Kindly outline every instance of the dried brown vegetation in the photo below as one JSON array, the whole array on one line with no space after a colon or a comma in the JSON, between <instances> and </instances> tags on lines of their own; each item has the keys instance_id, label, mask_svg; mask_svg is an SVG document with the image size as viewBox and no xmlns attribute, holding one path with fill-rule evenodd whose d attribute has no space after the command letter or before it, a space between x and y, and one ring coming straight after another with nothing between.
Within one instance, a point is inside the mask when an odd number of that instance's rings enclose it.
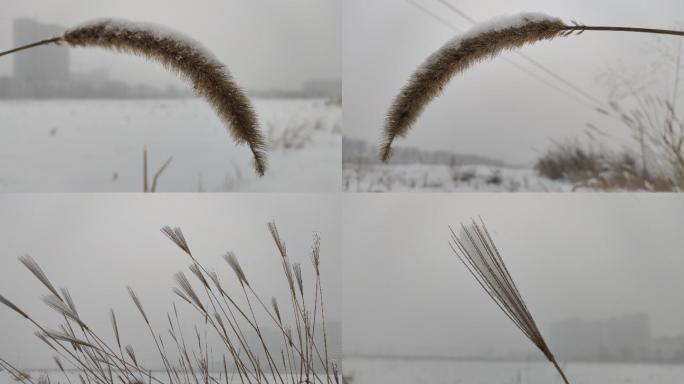
<instances>
[{"instance_id":1,"label":"dried brown vegetation","mask_svg":"<svg viewBox=\"0 0 684 384\"><path fill-rule=\"evenodd\" d=\"M194 325L194 340L186 340L183 330L187 326L182 323L176 306L161 319L145 310L143 299L132 288L128 288L129 294L149 333L163 365L163 373L154 373L136 354L132 346L123 344L122 335L114 310L109 313L115 342L109 343L97 334L79 314L67 289L57 290L37 263L28 255L19 259L51 294L43 300L65 320L56 330L50 330L5 297L0 295L0 303L23 317L37 328L36 336L55 354L55 362L69 384L72 384L64 369L76 370L81 383L100 384L133 383L180 384L215 384L236 382L254 384L300 383L339 384L338 364L329 357L320 270L320 242L316 235L311 253L311 264L314 278L312 292L305 296L306 285L301 274L301 265L291 261L274 223L269 223L268 227L273 237L289 291L290 308L279 306L275 296L268 307L250 283L236 256L231 253L226 258L239 282L237 289L230 288L233 284L221 281L218 273L206 269L193 254L181 230L177 228L163 227L162 232L178 246L191 260L190 273L197 279L193 283L182 271L176 274L177 285L173 290L176 295L203 319L204 332ZM51 382L49 377L34 378L0 358L0 369L4 369L18 381L27 384L42 384ZM282 336L282 342L276 348L271 342L268 346L263 332L267 325ZM161 320L168 321L168 329L159 334L152 325ZM255 333L258 342L249 339ZM216 350L216 342L223 347ZM309 299L313 295L313 304Z\"/></svg>"},{"instance_id":2,"label":"dried brown vegetation","mask_svg":"<svg viewBox=\"0 0 684 384\"><path fill-rule=\"evenodd\" d=\"M538 328L534 319L507 268L499 252L483 222L477 223L474 219L470 225L462 225L458 234L450 227L451 237L450 246L469 271L490 297L509 318L523 333L544 355L554 366L558 371L566 384L570 383L560 367Z\"/></svg>"}]
</instances>

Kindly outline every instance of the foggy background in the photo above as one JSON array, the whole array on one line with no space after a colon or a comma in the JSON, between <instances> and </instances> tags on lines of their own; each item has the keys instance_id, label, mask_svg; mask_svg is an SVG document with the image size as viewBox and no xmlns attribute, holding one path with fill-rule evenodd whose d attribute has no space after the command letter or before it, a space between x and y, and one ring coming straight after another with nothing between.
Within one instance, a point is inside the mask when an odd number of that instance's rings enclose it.
<instances>
[{"instance_id":1,"label":"foggy background","mask_svg":"<svg viewBox=\"0 0 684 384\"><path fill-rule=\"evenodd\" d=\"M628 132L616 122L595 111L597 104L509 51L502 55L543 79L537 80L500 57L482 62L454 78L445 88L443 94L431 102L407 136L396 141L395 147L410 147L428 151L443 150L459 155L468 154L484 156L511 164L530 165L550 144L550 138L557 141L584 137L587 122L596 125L611 135L607 140L612 146L627 143ZM385 115L394 97L424 59L458 33L445 24L449 23L461 31L467 30L471 24L437 0L396 1L387 0L349 0L343 4L343 93L345 101L345 139L364 140L369 147L359 150L357 142L345 143L345 159L374 151L380 141ZM601 73L623 67L630 75L644 70L653 58L656 39L652 35L587 32L581 35L541 42L520 50L590 96L606 104L610 88L599 80ZM655 3L633 0L581 1L535 0L505 1L447 0L452 6L479 21L506 14L525 12L541 12L561 18L568 23L573 20L589 25L606 25L663 28L677 28L684 10L683 2L666 0ZM660 74L671 81L674 75L674 68L663 67ZM657 41L676 46L677 38L663 38ZM494 164L479 158L478 164Z\"/></svg>"},{"instance_id":2,"label":"foggy background","mask_svg":"<svg viewBox=\"0 0 684 384\"><path fill-rule=\"evenodd\" d=\"M288 313L289 293L277 249L266 226L267 222L275 220L293 262L301 262L306 289L313 286L310 254L314 231L321 236L321 269L331 348L340 351L341 285L339 246L339 200L336 196L252 195L170 195L150 197L145 195L7 194L0 201L0 245L0 292L30 315L54 329L61 318L39 300L48 292L16 258L26 253L32 255L56 287L67 287L71 292L81 317L103 338L115 344L108 309L115 309L123 343L132 344L140 361L152 369L161 367L158 355L141 316L125 290L129 285L135 289L157 333L168 338L166 312L173 311L172 302L177 302L181 323L188 327L196 325L203 329L204 319L172 293L175 272L182 270L195 283L187 268L191 263L190 259L158 230L165 225L180 226L195 257L209 270L216 270L227 291L235 293L238 287L234 273L222 257L228 250L235 253L250 283L266 302L274 295L280 301L282 314ZM0 356L20 368L55 368L49 349L32 334L36 330L20 316L3 306L0 310ZM262 319L265 334L272 324L270 320ZM195 335L190 327L186 336ZM258 317L265 316L255 308Z\"/></svg>"},{"instance_id":3,"label":"foggy background","mask_svg":"<svg viewBox=\"0 0 684 384\"><path fill-rule=\"evenodd\" d=\"M684 199L675 195L622 194L609 196L585 194L569 196L554 194L495 195L397 194L384 195L348 194L344 196L342 228L344 333L343 346L345 358L365 358L365 373L374 372L378 378L391 377L396 368L408 376L421 377L418 371L444 384L447 377L463 379L464 372L478 372L465 382L483 380L501 367L497 365L482 369L475 363L466 362L459 366L449 362L440 370L439 359L461 358L507 360L538 360L544 358L487 295L448 247L449 236L448 225L457 226L481 215L541 331L555 356L562 362L684 362L684 309L679 296L684 289L681 229L684 223L680 213L684 207ZM587 382L612 382L612 375L622 374L631 380L664 383L663 372L675 372L666 367L647 378L646 371L627 372L615 366L601 373L599 368L578 368L571 363L569 368L579 380L582 371ZM514 382L516 370L525 366L513 363L509 376L490 378L494 382ZM402 365L421 357L429 359L431 366L406 365L410 370L401 370ZM386 372L375 358L405 358L385 364ZM552 376L553 371L542 364L543 371Z\"/></svg>"},{"instance_id":4,"label":"foggy background","mask_svg":"<svg viewBox=\"0 0 684 384\"><path fill-rule=\"evenodd\" d=\"M162 24L192 37L201 42L226 64L238 83L243 87L253 92L284 91L300 91L305 83L315 81L339 82L341 61L340 4L335 0L316 1L312 0L277 1L205 0L194 2L153 0L141 2L130 0L111 2L103 1L69 0L57 3L41 1L28 3L20 0L3 1L0 19L0 47L8 49L13 47L13 23L15 19L29 18L39 22L56 25L67 28L95 18L118 18ZM176 76L143 59L96 49L69 49L71 70L76 74L103 74L131 85L142 84L163 89L171 84L183 91L188 89ZM12 74L12 55L0 59L0 76Z\"/></svg>"}]
</instances>

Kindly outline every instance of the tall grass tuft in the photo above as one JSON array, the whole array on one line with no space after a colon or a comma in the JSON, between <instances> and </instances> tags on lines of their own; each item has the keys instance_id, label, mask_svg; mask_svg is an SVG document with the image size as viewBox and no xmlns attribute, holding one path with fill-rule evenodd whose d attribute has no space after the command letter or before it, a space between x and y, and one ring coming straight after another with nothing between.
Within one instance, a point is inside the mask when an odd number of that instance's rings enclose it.
<instances>
[{"instance_id":1,"label":"tall grass tuft","mask_svg":"<svg viewBox=\"0 0 684 384\"><path fill-rule=\"evenodd\" d=\"M386 117L383 142L381 143L380 154L382 161L388 161L391 156L392 143L397 136L404 137L431 100L436 97L454 76L463 72L480 61L494 57L506 50L519 48L526 44L531 44L541 41L588 31L609 31L634 32L679 35L684 37L684 32L667 30L623 27L589 26L577 24L567 25L560 19L537 13L525 13L490 20L477 25L465 33L452 39L427 58L411 76L409 80L392 102Z\"/></svg>"},{"instance_id":2,"label":"tall grass tuft","mask_svg":"<svg viewBox=\"0 0 684 384\"><path fill-rule=\"evenodd\" d=\"M143 299L129 286L128 292L153 341L162 363L163 374L155 374L136 353L133 347L124 343L115 312L110 310L110 319L115 342L108 343L79 315L69 290L57 291L35 260L25 255L20 260L51 293L44 300L49 307L59 313L64 321L54 330L48 328L1 294L0 303L22 316L37 328L36 336L54 352L55 362L69 384L70 380L65 371L75 369L82 384L127 384L142 383L169 384L271 384L302 383L339 384L338 364L329 358L320 270L320 238L315 234L311 258L314 295L304 295L308 286L299 272L295 272L297 283L293 284L293 270L301 271L301 265L291 263L274 222L269 224L288 287L289 307L280 306L274 296L267 307L261 296L247 280L245 271L234 254L228 252L226 259L235 274L226 276L239 283L236 289L228 289L229 283L221 282L219 273L207 270L192 253L180 228L163 227L162 231L191 259L190 273L197 280L193 282L181 271L176 274L177 286L172 290L192 311L201 314L203 330L195 324L193 335L185 335L177 306L160 318L168 323L168 329L158 333L153 325L158 316L145 310ZM51 382L49 377L36 380L0 357L0 369L9 372L19 383L40 384ZM266 326L277 331L282 340L278 346L267 342L264 332ZM210 343L211 339L219 343L218 350ZM256 334L257 341L249 338Z\"/></svg>"},{"instance_id":3,"label":"tall grass tuft","mask_svg":"<svg viewBox=\"0 0 684 384\"><path fill-rule=\"evenodd\" d=\"M560 374L564 382L568 384L568 380L545 341L538 327L508 270L499 252L483 222L478 223L474 220L468 225L461 225L461 229L458 234L450 227L451 236L450 247L489 296L509 318L523 333L544 355L554 366Z\"/></svg>"},{"instance_id":4,"label":"tall grass tuft","mask_svg":"<svg viewBox=\"0 0 684 384\"><path fill-rule=\"evenodd\" d=\"M0 53L0 56L43 45L66 43L73 47L97 47L124 53L134 54L158 62L184 79L190 82L196 94L206 100L213 108L219 117L226 125L237 143L247 143L253 153L255 170L259 175L263 175L266 169L266 145L260 129L256 113L249 99L233 79L225 66L208 50L197 41L161 26L110 19L103 19L85 23L65 31L63 35Z\"/></svg>"}]
</instances>

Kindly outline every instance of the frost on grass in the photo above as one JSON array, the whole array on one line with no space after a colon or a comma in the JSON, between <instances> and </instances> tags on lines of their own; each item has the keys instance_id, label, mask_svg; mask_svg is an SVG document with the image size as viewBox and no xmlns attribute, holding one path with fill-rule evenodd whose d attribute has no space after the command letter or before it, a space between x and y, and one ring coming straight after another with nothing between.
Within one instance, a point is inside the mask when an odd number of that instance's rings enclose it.
<instances>
[{"instance_id":1,"label":"frost on grass","mask_svg":"<svg viewBox=\"0 0 684 384\"><path fill-rule=\"evenodd\" d=\"M72 47L97 47L141 56L158 62L192 84L195 93L206 100L225 124L236 143L247 143L254 157L254 167L257 174L263 176L266 169L266 144L261 132L257 116L250 100L234 80L224 65L207 49L198 42L173 30L158 25L111 19L101 19L82 24L65 32L62 38Z\"/></svg>"},{"instance_id":2,"label":"frost on grass","mask_svg":"<svg viewBox=\"0 0 684 384\"><path fill-rule=\"evenodd\" d=\"M499 17L479 24L468 31L449 41L427 58L411 76L395 98L387 114L380 156L383 161L388 161L391 156L391 146L397 136L404 137L429 103L437 96L454 76L465 71L479 61L496 56L504 50L518 48L522 46L558 36L564 31L565 25L560 19L537 13L527 13L511 16Z\"/></svg>"}]
</instances>

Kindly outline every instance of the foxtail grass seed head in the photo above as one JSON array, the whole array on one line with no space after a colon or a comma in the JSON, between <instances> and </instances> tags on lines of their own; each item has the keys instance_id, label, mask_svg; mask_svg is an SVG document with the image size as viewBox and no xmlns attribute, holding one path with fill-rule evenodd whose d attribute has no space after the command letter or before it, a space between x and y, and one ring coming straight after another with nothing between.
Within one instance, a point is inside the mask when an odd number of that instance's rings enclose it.
<instances>
[{"instance_id":1,"label":"foxtail grass seed head","mask_svg":"<svg viewBox=\"0 0 684 384\"><path fill-rule=\"evenodd\" d=\"M226 125L237 143L247 143L253 153L255 170L259 175L263 175L266 169L266 145L260 129L255 111L249 99L235 81L224 65L208 50L195 40L162 26L111 19L103 19L88 22L67 30L62 39L72 47L99 47L119 52L137 55L159 62L166 68L176 73L186 80L190 82L196 94L207 101Z\"/></svg>"},{"instance_id":2,"label":"foxtail grass seed head","mask_svg":"<svg viewBox=\"0 0 684 384\"><path fill-rule=\"evenodd\" d=\"M582 33L586 31L599 31L630 32L684 36L684 31L644 28L603 26L586 26L573 21L571 25L566 25L561 19L538 13L523 13L514 15L499 17L478 24L464 33L452 39L427 58L410 77L393 101L386 116L383 141L380 148L381 161L389 161L392 153L392 145L396 137L405 137L413 125L431 100L441 93L443 89L454 76L463 72L480 61L495 57L503 51L519 48L526 44L532 44L540 41Z\"/></svg>"},{"instance_id":3,"label":"foxtail grass seed head","mask_svg":"<svg viewBox=\"0 0 684 384\"><path fill-rule=\"evenodd\" d=\"M225 125L236 143L247 143L254 157L254 167L257 174L263 176L267 168L265 140L261 132L256 113L249 99L244 92L236 83L227 69L210 51L197 41L161 25L112 19L100 19L90 21L66 30L62 35L1 52L1 56L45 45L66 43L73 47L97 47L119 52L141 56L149 60L156 61L190 83L195 93L207 101ZM159 171L154 180L155 184Z\"/></svg>"},{"instance_id":4,"label":"foxtail grass seed head","mask_svg":"<svg viewBox=\"0 0 684 384\"><path fill-rule=\"evenodd\" d=\"M505 50L513 49L529 44L559 36L564 30L565 25L560 19L540 14L530 13L497 18L477 25L465 33L452 39L427 58L411 76L408 82L395 98L387 114L384 132L384 140L381 146L381 160L388 161L391 156L391 145L397 136L404 137L431 100L440 94L452 77L466 70L478 62L496 56Z\"/></svg>"}]
</instances>

